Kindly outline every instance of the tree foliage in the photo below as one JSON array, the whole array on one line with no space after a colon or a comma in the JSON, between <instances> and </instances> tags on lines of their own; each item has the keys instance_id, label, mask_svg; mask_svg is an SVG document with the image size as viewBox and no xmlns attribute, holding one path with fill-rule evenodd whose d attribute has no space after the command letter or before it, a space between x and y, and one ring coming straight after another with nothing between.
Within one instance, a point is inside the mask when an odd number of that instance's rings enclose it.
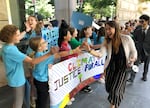
<instances>
[{"instance_id":1,"label":"tree foliage","mask_svg":"<svg viewBox=\"0 0 150 108\"><path fill-rule=\"evenodd\" d=\"M84 8L83 7L83 12L87 14L87 11L92 17L94 13L94 15L100 15L102 18L102 16L107 17L111 17L113 13L114 14L115 14L114 9L115 9L117 0L84 0L83 6Z\"/></svg>"},{"instance_id":2,"label":"tree foliage","mask_svg":"<svg viewBox=\"0 0 150 108\"><path fill-rule=\"evenodd\" d=\"M139 2L146 2L150 1L150 0L139 0Z\"/></svg>"},{"instance_id":3,"label":"tree foliage","mask_svg":"<svg viewBox=\"0 0 150 108\"><path fill-rule=\"evenodd\" d=\"M97 8L101 9L99 8L105 8L111 5L112 5L116 6L117 0L85 0L85 2L87 2L91 3L92 7Z\"/></svg>"},{"instance_id":4,"label":"tree foliage","mask_svg":"<svg viewBox=\"0 0 150 108\"><path fill-rule=\"evenodd\" d=\"M35 12L39 13L40 14L46 18L51 17L55 16L54 15L54 5L53 7L54 3L54 0L36 0L35 6L32 2L32 0L25 0L26 10L26 14L31 15L35 14Z\"/></svg>"}]
</instances>

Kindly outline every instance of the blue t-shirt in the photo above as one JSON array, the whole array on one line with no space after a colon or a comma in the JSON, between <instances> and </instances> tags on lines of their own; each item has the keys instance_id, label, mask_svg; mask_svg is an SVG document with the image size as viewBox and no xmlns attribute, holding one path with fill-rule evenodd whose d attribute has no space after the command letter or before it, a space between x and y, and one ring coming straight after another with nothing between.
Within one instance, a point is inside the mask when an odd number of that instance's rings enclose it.
<instances>
[{"instance_id":1,"label":"blue t-shirt","mask_svg":"<svg viewBox=\"0 0 150 108\"><path fill-rule=\"evenodd\" d=\"M90 45L92 45L92 42L90 38L87 38L87 41L86 38L82 38L79 40L81 43L85 41Z\"/></svg>"},{"instance_id":2,"label":"blue t-shirt","mask_svg":"<svg viewBox=\"0 0 150 108\"><path fill-rule=\"evenodd\" d=\"M2 48L2 57L4 64L6 73L6 77L8 82L8 85L12 87L17 87L21 86L25 84L25 77L24 73L23 62L26 57L26 55L20 52L16 46L12 45L4 45Z\"/></svg>"},{"instance_id":3,"label":"blue t-shirt","mask_svg":"<svg viewBox=\"0 0 150 108\"><path fill-rule=\"evenodd\" d=\"M97 42L97 38L98 37L94 38L94 45L101 44L102 44L104 40L104 36L102 36L102 38L101 36Z\"/></svg>"},{"instance_id":4,"label":"blue t-shirt","mask_svg":"<svg viewBox=\"0 0 150 108\"><path fill-rule=\"evenodd\" d=\"M24 39L27 39L28 40L34 37L36 37L36 33L33 29L33 31L31 31L31 34L27 33L25 34ZM26 53L27 54L29 55L33 50L28 46Z\"/></svg>"},{"instance_id":5,"label":"blue t-shirt","mask_svg":"<svg viewBox=\"0 0 150 108\"><path fill-rule=\"evenodd\" d=\"M98 37L96 33L94 31L92 34L94 42L94 45L101 44L102 44L104 40L104 36L101 36L97 42L97 37Z\"/></svg>"},{"instance_id":6,"label":"blue t-shirt","mask_svg":"<svg viewBox=\"0 0 150 108\"><path fill-rule=\"evenodd\" d=\"M41 82L47 82L48 80L48 66L49 64L53 64L54 62L54 55L51 56L45 60L41 62L40 63L35 65L33 72L33 77L37 80ZM44 55L44 53L42 52L38 52L35 54L35 58L39 57Z\"/></svg>"}]
</instances>

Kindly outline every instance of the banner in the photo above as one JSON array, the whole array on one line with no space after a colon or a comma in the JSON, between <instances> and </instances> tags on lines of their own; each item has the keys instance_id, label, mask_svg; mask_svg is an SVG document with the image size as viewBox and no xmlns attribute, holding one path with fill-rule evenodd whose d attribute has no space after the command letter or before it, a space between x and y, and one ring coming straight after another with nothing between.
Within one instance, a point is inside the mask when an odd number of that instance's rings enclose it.
<instances>
[{"instance_id":1,"label":"banner","mask_svg":"<svg viewBox=\"0 0 150 108\"><path fill-rule=\"evenodd\" d=\"M78 56L79 57L74 57L70 59L64 61L57 64L53 65L52 69L49 69L49 84L50 102L50 108L64 108L65 106L69 101L72 97L71 94L73 93L70 93L83 82L87 80L96 75L102 74L104 70L105 56L101 57L103 58L98 58L93 56L88 53L85 53Z\"/></svg>"}]
</instances>

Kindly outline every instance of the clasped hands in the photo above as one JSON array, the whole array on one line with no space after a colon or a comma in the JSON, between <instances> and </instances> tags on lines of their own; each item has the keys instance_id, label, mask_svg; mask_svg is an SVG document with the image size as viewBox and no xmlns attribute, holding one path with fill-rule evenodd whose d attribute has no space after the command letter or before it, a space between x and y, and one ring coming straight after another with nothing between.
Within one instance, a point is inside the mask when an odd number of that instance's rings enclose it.
<instances>
[{"instance_id":1,"label":"clasped hands","mask_svg":"<svg viewBox=\"0 0 150 108\"><path fill-rule=\"evenodd\" d=\"M75 49L73 49L74 51L75 52L79 54L84 50L85 51L90 52L91 51L91 47L90 46L87 42L83 42L82 44ZM52 46L50 49L49 53L54 54L59 52L59 47L55 46Z\"/></svg>"}]
</instances>

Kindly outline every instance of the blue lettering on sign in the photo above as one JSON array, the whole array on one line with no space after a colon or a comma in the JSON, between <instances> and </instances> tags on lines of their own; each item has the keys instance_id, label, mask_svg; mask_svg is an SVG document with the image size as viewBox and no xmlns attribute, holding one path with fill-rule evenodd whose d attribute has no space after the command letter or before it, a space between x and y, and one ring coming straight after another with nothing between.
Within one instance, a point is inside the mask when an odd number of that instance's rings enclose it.
<instances>
[{"instance_id":1,"label":"blue lettering on sign","mask_svg":"<svg viewBox=\"0 0 150 108\"><path fill-rule=\"evenodd\" d=\"M102 59L103 60L98 60L89 64L86 64L85 67L84 71L86 72L87 70L91 70L93 68L104 65L104 60Z\"/></svg>"},{"instance_id":2,"label":"blue lettering on sign","mask_svg":"<svg viewBox=\"0 0 150 108\"><path fill-rule=\"evenodd\" d=\"M45 41L49 42L48 43L48 49L49 51L51 47L54 46L58 46L58 42L59 32L59 28L57 27L53 27L55 28L49 29L48 28L42 29L42 38L46 40Z\"/></svg>"}]
</instances>

